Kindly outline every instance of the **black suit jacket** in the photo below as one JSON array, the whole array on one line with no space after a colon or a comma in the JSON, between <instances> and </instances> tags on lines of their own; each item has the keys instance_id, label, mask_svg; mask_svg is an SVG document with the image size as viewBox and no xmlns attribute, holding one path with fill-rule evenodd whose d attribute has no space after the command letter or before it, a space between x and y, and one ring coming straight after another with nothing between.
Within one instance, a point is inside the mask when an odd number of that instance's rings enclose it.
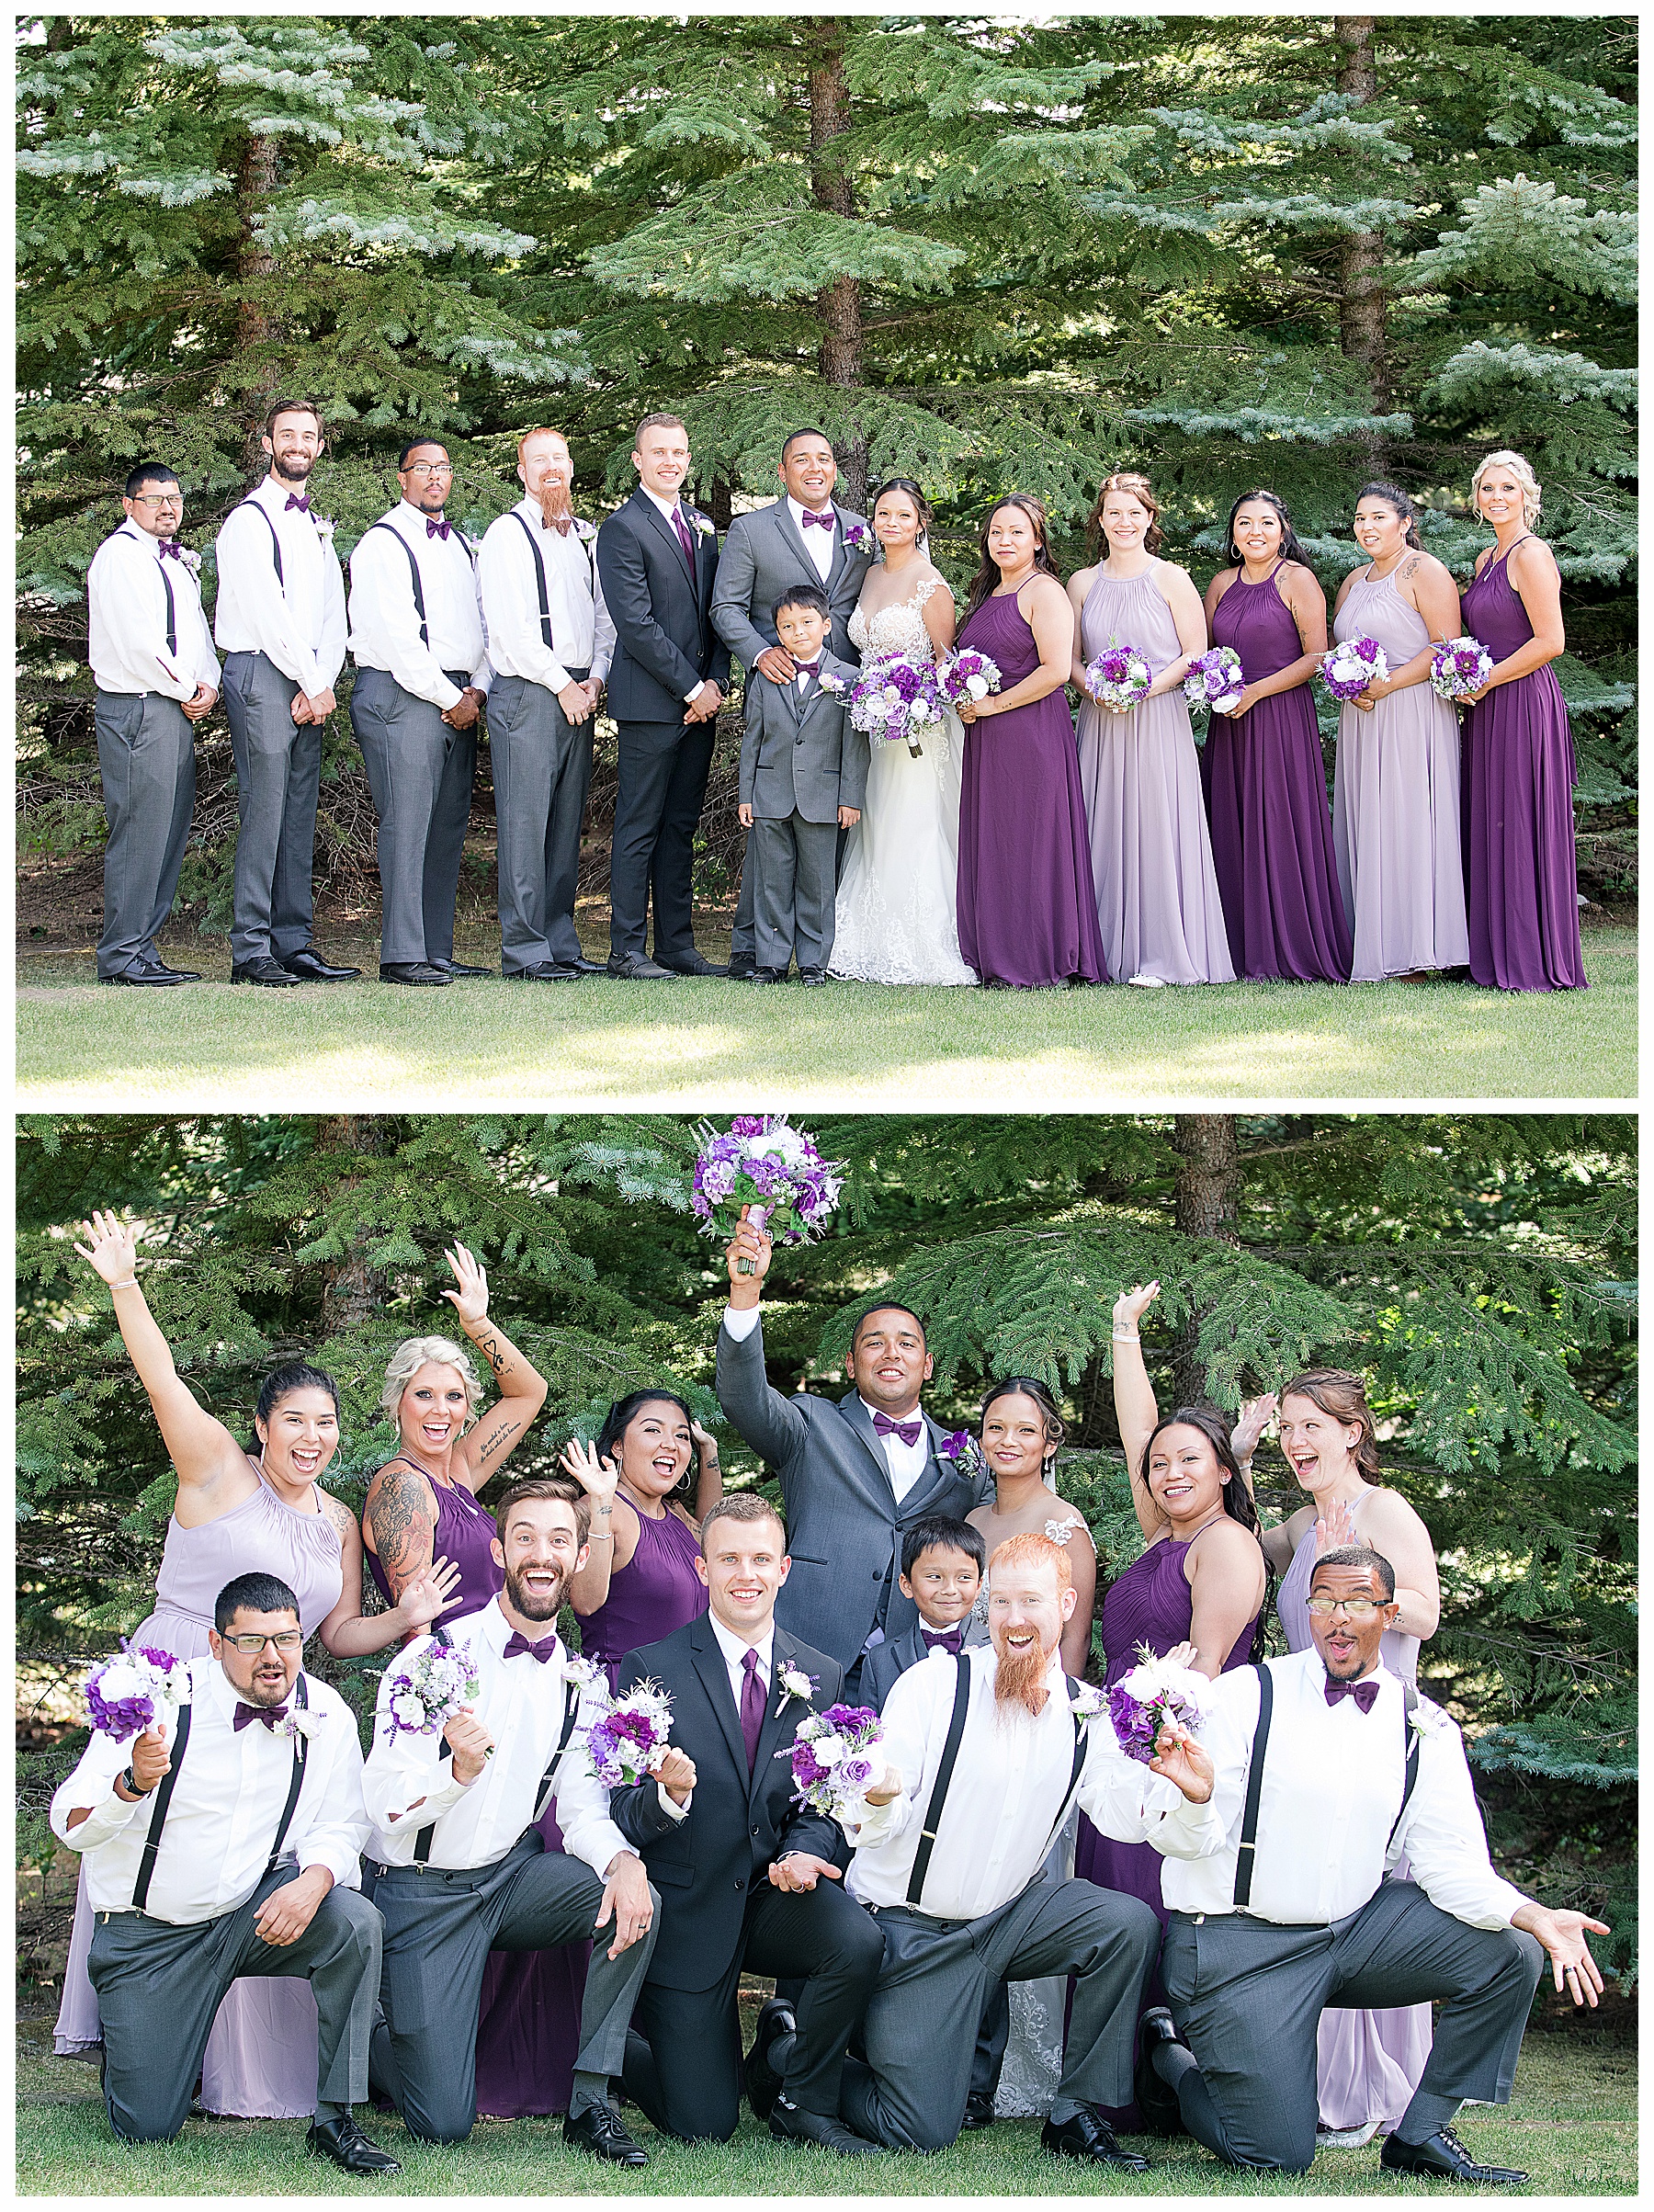
<instances>
[{"instance_id":1,"label":"black suit jacket","mask_svg":"<svg viewBox=\"0 0 1654 2212\"><path fill-rule=\"evenodd\" d=\"M687 698L708 678L727 686L730 658L711 625L710 606L718 562L717 536L709 527L695 533L693 576L674 531L641 488L599 528L595 557L605 599L616 627L617 641L607 684L609 709L619 720L682 724ZM707 519L685 507L691 528Z\"/></svg>"},{"instance_id":2,"label":"black suit jacket","mask_svg":"<svg viewBox=\"0 0 1654 2212\"><path fill-rule=\"evenodd\" d=\"M611 1817L642 1857L662 1899L661 1924L647 1979L660 1986L691 1991L710 1989L723 1978L742 1942L747 1901L775 1859L795 1849L847 1866L849 1849L837 1823L795 1804L789 1761L774 1755L791 1747L799 1720L839 1697L844 1673L834 1661L776 1628L769 1699L751 1778L739 1715L708 1614L702 1615L669 1638L627 1655L620 1669L619 1694L648 1678L660 1685L673 1700L672 1742L694 1760L697 1777L686 1819L674 1824L662 1809L653 1781L618 1791L611 1798ZM801 1668L819 1684L809 1704L786 1695L779 1677L788 1663Z\"/></svg>"}]
</instances>

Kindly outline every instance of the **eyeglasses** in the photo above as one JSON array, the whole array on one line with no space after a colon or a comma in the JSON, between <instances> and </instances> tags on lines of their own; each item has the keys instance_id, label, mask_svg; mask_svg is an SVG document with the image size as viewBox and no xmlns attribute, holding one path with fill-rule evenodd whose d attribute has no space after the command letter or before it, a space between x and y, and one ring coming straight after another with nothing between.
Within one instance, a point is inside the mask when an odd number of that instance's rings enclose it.
<instances>
[{"instance_id":1,"label":"eyeglasses","mask_svg":"<svg viewBox=\"0 0 1654 2212\"><path fill-rule=\"evenodd\" d=\"M136 495L132 500L133 505L158 509L173 506L182 509L185 504L183 494L179 493L166 495Z\"/></svg>"},{"instance_id":2,"label":"eyeglasses","mask_svg":"<svg viewBox=\"0 0 1654 2212\"><path fill-rule=\"evenodd\" d=\"M428 478L436 476L451 476L454 472L452 461L445 461L441 463L421 463L412 464L401 472L411 477L419 478Z\"/></svg>"},{"instance_id":3,"label":"eyeglasses","mask_svg":"<svg viewBox=\"0 0 1654 2212\"><path fill-rule=\"evenodd\" d=\"M296 1629L267 1635L250 1633L222 1636L221 1642L245 1656L259 1657L267 1644L273 1645L278 1652L287 1653L300 1650L304 1640L302 1630Z\"/></svg>"},{"instance_id":4,"label":"eyeglasses","mask_svg":"<svg viewBox=\"0 0 1654 2212\"><path fill-rule=\"evenodd\" d=\"M1365 1624L1385 1610L1389 1601L1376 1601L1366 1598L1332 1598L1319 1596L1308 1600L1307 1611L1317 1618L1328 1618L1341 1607L1352 1624Z\"/></svg>"}]
</instances>

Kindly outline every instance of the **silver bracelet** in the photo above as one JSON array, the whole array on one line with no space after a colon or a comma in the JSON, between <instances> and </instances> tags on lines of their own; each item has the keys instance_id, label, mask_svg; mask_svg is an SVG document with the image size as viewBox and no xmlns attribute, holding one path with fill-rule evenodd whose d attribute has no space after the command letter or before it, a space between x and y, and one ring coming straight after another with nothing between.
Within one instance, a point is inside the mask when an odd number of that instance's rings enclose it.
<instances>
[{"instance_id":1,"label":"silver bracelet","mask_svg":"<svg viewBox=\"0 0 1654 2212\"><path fill-rule=\"evenodd\" d=\"M135 1275L121 1281L109 1283L108 1287L113 1291L136 1287L137 1278Z\"/></svg>"},{"instance_id":2,"label":"silver bracelet","mask_svg":"<svg viewBox=\"0 0 1654 2212\"><path fill-rule=\"evenodd\" d=\"M1141 1340L1139 1332L1123 1332L1116 1329L1112 1333L1114 1342L1120 1343L1137 1343Z\"/></svg>"},{"instance_id":3,"label":"silver bracelet","mask_svg":"<svg viewBox=\"0 0 1654 2212\"><path fill-rule=\"evenodd\" d=\"M589 1532L587 1540L588 1544L593 1541L613 1541L612 1532Z\"/></svg>"}]
</instances>

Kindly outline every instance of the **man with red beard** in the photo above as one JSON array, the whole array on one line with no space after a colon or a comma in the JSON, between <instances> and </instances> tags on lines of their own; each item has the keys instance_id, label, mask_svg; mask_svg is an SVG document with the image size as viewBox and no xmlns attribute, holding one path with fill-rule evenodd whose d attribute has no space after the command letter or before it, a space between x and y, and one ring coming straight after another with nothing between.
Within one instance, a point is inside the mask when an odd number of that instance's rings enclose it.
<instances>
[{"instance_id":1,"label":"man with red beard","mask_svg":"<svg viewBox=\"0 0 1654 2212\"><path fill-rule=\"evenodd\" d=\"M1075 1798L1102 1831L1125 1842L1143 1841L1179 1808L1187 1836L1211 1777L1199 1748L1181 1730L1163 1731L1151 1773L1121 1753L1105 1710L1091 1719L1072 1709L1078 1689L1061 1671L1059 1638L1076 1604L1067 1550L1042 1535L1023 1534L998 1547L988 1565L990 1645L908 1671L892 1688L883 1711L885 1772L844 1814L844 1829L857 1847L845 1886L878 1919L885 1942L884 1966L865 2018L866 2062L846 2062L840 2111L856 2131L898 2149L940 2150L957 2138L967 2105L974 2035L985 1992L999 1982L1073 1974L1077 1980L1061 2082L1040 2142L1048 2153L1143 2173L1149 2161L1121 2149L1097 2108L1130 2101L1134 2032L1143 1988L1160 1948L1156 1917L1139 1900L1077 1880L1051 1881L1042 1869L1051 1843Z\"/></svg>"}]
</instances>

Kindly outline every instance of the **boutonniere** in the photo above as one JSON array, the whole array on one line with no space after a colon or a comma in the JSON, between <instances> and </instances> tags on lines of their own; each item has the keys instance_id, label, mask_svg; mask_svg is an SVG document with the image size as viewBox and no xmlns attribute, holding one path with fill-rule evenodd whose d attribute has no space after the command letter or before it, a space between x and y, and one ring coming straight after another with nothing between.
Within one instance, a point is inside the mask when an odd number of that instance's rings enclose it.
<instances>
[{"instance_id":1,"label":"boutonniere","mask_svg":"<svg viewBox=\"0 0 1654 2212\"><path fill-rule=\"evenodd\" d=\"M294 1706L283 1719L274 1724L271 1733L287 1738L301 1737L308 1741L323 1725L326 1718L325 1714L314 1708L300 1708Z\"/></svg>"},{"instance_id":2,"label":"boutonniere","mask_svg":"<svg viewBox=\"0 0 1654 2212\"><path fill-rule=\"evenodd\" d=\"M180 548L177 557L191 576L198 580L202 564L202 555L198 551L185 548Z\"/></svg>"},{"instance_id":3,"label":"boutonniere","mask_svg":"<svg viewBox=\"0 0 1654 2212\"><path fill-rule=\"evenodd\" d=\"M966 1428L947 1435L937 1447L937 1456L952 1463L963 1476L973 1478L980 1472L982 1463L976 1441Z\"/></svg>"},{"instance_id":4,"label":"boutonniere","mask_svg":"<svg viewBox=\"0 0 1654 2212\"><path fill-rule=\"evenodd\" d=\"M874 536L867 524L858 518L841 516L844 541L847 550L857 554L865 551L870 554L875 549Z\"/></svg>"},{"instance_id":5,"label":"boutonniere","mask_svg":"<svg viewBox=\"0 0 1654 2212\"><path fill-rule=\"evenodd\" d=\"M562 1671L565 1681L577 1685L583 1695L597 1698L606 1704L610 1702L606 1673L593 1661L578 1654L572 1654L565 1660Z\"/></svg>"},{"instance_id":6,"label":"boutonniere","mask_svg":"<svg viewBox=\"0 0 1654 2212\"><path fill-rule=\"evenodd\" d=\"M582 542L589 542L595 539L598 534L597 526L585 519L576 517L574 525L576 535Z\"/></svg>"},{"instance_id":7,"label":"boutonniere","mask_svg":"<svg viewBox=\"0 0 1654 2212\"><path fill-rule=\"evenodd\" d=\"M335 525L333 519L316 515L312 513L311 518L319 538L323 544L329 546L333 543Z\"/></svg>"},{"instance_id":8,"label":"boutonniere","mask_svg":"<svg viewBox=\"0 0 1654 2212\"><path fill-rule=\"evenodd\" d=\"M1096 1685L1082 1684L1077 1692L1069 1701L1071 1712L1085 1725L1109 1711L1107 1693Z\"/></svg>"},{"instance_id":9,"label":"boutonniere","mask_svg":"<svg viewBox=\"0 0 1654 2212\"><path fill-rule=\"evenodd\" d=\"M697 511L691 510L689 517L692 526L697 536L704 538L716 536L716 526L710 518Z\"/></svg>"},{"instance_id":10,"label":"boutonniere","mask_svg":"<svg viewBox=\"0 0 1654 2212\"><path fill-rule=\"evenodd\" d=\"M823 670L819 675L819 683L821 689L835 697L844 695L850 687L844 678Z\"/></svg>"},{"instance_id":11,"label":"boutonniere","mask_svg":"<svg viewBox=\"0 0 1654 2212\"><path fill-rule=\"evenodd\" d=\"M819 1681L794 1664L785 1664L779 1669L777 1677L783 1692L782 1699L777 1708L778 1713L784 1711L789 1701L796 1699L808 1704L819 1688Z\"/></svg>"},{"instance_id":12,"label":"boutonniere","mask_svg":"<svg viewBox=\"0 0 1654 2212\"><path fill-rule=\"evenodd\" d=\"M1421 1697L1410 1717L1412 1729L1422 1737L1433 1737L1445 1734L1452 1725L1450 1718L1437 1706Z\"/></svg>"}]
</instances>

